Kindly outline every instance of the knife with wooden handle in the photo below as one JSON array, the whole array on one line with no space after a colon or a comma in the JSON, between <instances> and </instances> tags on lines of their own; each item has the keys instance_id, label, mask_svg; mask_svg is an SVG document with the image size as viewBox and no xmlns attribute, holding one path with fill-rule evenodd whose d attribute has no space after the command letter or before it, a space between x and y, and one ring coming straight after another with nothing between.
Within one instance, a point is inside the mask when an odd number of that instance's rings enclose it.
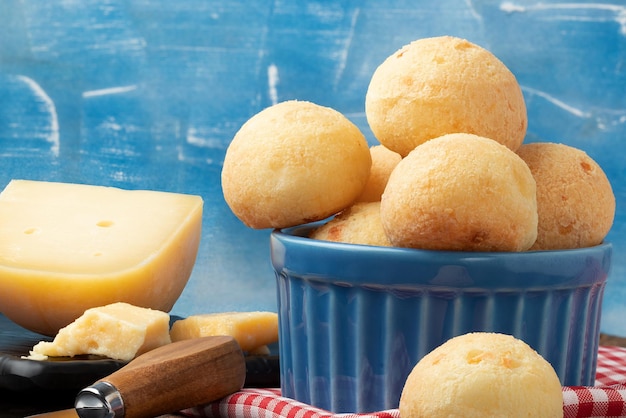
<instances>
[{"instance_id":1,"label":"knife with wooden handle","mask_svg":"<svg viewBox=\"0 0 626 418\"><path fill-rule=\"evenodd\" d=\"M237 342L230 336L215 336L186 340L169 344L150 351L138 357L117 371L79 392L76 398L75 409L36 415L32 417L126 418L149 418L214 401L237 391L243 387L246 376L246 363L242 352Z\"/></svg>"}]
</instances>

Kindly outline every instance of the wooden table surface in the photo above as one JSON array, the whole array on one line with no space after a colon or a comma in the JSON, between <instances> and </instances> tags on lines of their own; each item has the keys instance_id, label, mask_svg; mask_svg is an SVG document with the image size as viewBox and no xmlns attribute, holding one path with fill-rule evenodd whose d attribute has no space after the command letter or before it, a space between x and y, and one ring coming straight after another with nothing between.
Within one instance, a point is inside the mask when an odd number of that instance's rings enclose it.
<instances>
[{"instance_id":1,"label":"wooden table surface","mask_svg":"<svg viewBox=\"0 0 626 418\"><path fill-rule=\"evenodd\" d=\"M609 346L615 346L626 347L626 338L608 335L603 333L600 337L600 345Z\"/></svg>"}]
</instances>

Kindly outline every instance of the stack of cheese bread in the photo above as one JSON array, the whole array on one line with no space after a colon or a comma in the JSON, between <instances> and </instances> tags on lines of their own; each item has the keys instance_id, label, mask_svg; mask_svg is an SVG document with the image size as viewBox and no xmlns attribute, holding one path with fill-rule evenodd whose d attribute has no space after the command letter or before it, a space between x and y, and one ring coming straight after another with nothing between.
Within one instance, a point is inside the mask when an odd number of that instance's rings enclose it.
<instances>
[{"instance_id":1,"label":"stack of cheese bread","mask_svg":"<svg viewBox=\"0 0 626 418\"><path fill-rule=\"evenodd\" d=\"M616 201L610 184L602 168L583 151L560 143L546 142L523 144L529 122L521 87L510 70L491 52L462 38L446 36L415 40L388 57L373 73L365 99L365 114L378 143L370 147L364 135L349 119L334 109L303 101L284 101L253 115L237 132L226 153L222 174L223 196L235 215L251 228L282 228L327 219L331 220L313 233L311 238L352 243L438 250L480 251L517 251L580 248L600 244L612 227Z\"/></svg>"}]
</instances>

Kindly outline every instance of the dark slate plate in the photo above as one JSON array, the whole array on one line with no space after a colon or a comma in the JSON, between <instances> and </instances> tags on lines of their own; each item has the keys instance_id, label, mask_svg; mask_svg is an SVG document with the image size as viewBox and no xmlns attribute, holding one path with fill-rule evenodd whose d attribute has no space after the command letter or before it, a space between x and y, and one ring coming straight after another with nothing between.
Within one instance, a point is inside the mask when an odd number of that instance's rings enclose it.
<instances>
[{"instance_id":1,"label":"dark slate plate","mask_svg":"<svg viewBox=\"0 0 626 418\"><path fill-rule=\"evenodd\" d=\"M0 313L0 388L15 390L37 389L56 390L71 390L80 389L117 370L127 363L97 356L77 356L73 358L58 358L42 361L23 359L22 356L27 356L34 345L40 341L51 341L51 338L27 330L14 323Z\"/></svg>"},{"instance_id":2,"label":"dark slate plate","mask_svg":"<svg viewBox=\"0 0 626 418\"><path fill-rule=\"evenodd\" d=\"M115 360L103 357L87 355L70 358L56 358L43 361L25 359L21 356L27 356L34 345L40 341L51 341L51 338L27 330L19 326L0 313L0 389L6 389L14 391L31 390L77 391L114 372L125 365L125 362ZM245 387L280 387L278 356L273 355L267 356L246 356L247 375ZM181 318L172 316L172 322Z\"/></svg>"}]
</instances>

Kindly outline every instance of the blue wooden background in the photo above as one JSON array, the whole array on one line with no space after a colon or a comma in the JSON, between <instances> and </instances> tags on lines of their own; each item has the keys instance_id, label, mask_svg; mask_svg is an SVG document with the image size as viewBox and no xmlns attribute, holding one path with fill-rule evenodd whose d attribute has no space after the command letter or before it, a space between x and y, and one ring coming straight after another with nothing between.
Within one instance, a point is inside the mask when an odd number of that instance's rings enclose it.
<instances>
[{"instance_id":1,"label":"blue wooden background","mask_svg":"<svg viewBox=\"0 0 626 418\"><path fill-rule=\"evenodd\" d=\"M516 74L526 97L529 117L528 141L562 142L583 149L602 166L612 182L617 199L617 215L609 239L614 243L615 261L606 291L602 331L626 336L625 308L626 292L626 212L626 165L626 4L621 0L592 1L396 0L292 1L272 0L0 0L0 188L13 178L76 182L200 194L205 200L204 231L197 266L173 313L181 315L238 309L275 310L274 276L269 263L268 231L253 231L242 225L230 212L222 198L220 183L221 163L230 139L245 120L268 105L288 99L308 100L343 111L375 143L364 116L364 97L372 72L390 53L416 38L446 34L464 37L491 50Z\"/></svg>"}]
</instances>

